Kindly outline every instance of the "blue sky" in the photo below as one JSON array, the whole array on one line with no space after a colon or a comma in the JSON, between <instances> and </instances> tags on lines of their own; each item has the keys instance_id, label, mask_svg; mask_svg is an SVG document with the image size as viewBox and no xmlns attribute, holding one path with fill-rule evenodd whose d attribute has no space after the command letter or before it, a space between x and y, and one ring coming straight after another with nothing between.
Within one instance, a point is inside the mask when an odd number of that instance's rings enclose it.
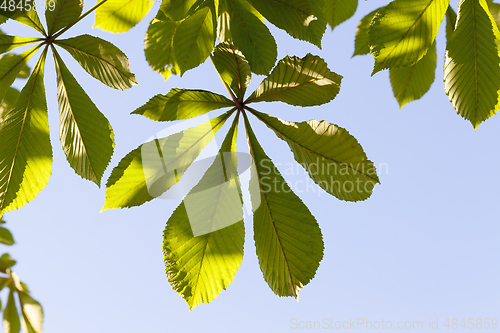
<instances>
[{"instance_id":1,"label":"blue sky","mask_svg":"<svg viewBox=\"0 0 500 333\"><path fill-rule=\"evenodd\" d=\"M438 59L435 82L423 99L407 104L401 111L392 94L387 70L370 77L374 58L369 55L352 58L355 29L360 19L380 4L361 0L355 16L324 36L322 51L310 44L294 40L282 31L272 28L278 43L278 60L287 55L303 56L309 52L323 57L331 70L344 76L340 93L334 101L319 107L297 108L281 103L260 103L257 109L287 120L300 121L312 119L325 120L345 128L358 139L370 159L378 166L381 181L368 201L353 203L340 201L315 187L299 195L320 223L325 243L324 257L314 279L300 293L299 302L292 298L279 298L269 289L260 272L254 248L251 217L246 219L245 257L233 283L211 303L198 306L191 313L183 299L172 290L165 275L161 248L164 225L179 202L175 200L155 200L140 207L100 212L104 203L105 181L100 189L76 175L67 163L58 138L59 124L53 61L47 61L45 80L54 157L53 173L48 185L32 203L4 216L18 243L7 250L18 262L14 269L45 308L45 332L57 333L195 332L296 332L309 321L327 322L390 321L393 327L406 322L421 321L426 329L429 322L438 320L438 331L449 331L444 325L447 319L473 319L500 318L500 276L499 173L500 116L494 116L474 130L470 124L457 115L444 92L442 77L445 44L443 23L437 39ZM122 157L152 135L170 125L129 113L158 93L166 94L173 87L205 89L225 94L225 90L210 61L180 77L172 77L166 82L147 65L142 46L144 34L158 4L143 22L127 33L115 35L92 28L94 16L89 16L64 36L88 33L111 41L128 55L140 86L124 91L116 91L103 85L83 71L70 56L61 51L63 59L97 106L111 122L115 135L115 153L105 174L104 181ZM281 141L267 128L251 118L253 128L266 153L278 164L295 163L285 142ZM30 36L36 35L15 22L1 27L6 33ZM307 177L302 172L284 177L293 186ZM247 151L244 132L240 131L238 146L240 151ZM253 91L263 78L254 76L249 92ZM360 324L358 331L372 331Z\"/></svg>"}]
</instances>

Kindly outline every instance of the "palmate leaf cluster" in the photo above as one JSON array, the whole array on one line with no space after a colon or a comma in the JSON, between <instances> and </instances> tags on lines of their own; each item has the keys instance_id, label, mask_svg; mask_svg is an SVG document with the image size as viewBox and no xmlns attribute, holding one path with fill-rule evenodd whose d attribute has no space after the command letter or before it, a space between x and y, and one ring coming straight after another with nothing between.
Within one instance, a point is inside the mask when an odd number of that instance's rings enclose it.
<instances>
[{"instance_id":1,"label":"palmate leaf cluster","mask_svg":"<svg viewBox=\"0 0 500 333\"><path fill-rule=\"evenodd\" d=\"M306 107L328 103L338 94L342 77L331 71L320 57L310 54L303 57L287 56L277 62L277 44L267 25L272 24L293 37L320 47L328 24L332 29L355 14L358 0L163 0L148 27L144 40L145 57L151 68L167 78L171 75L182 75L210 58L230 96L204 90L172 89L165 95L157 95L133 112L156 121L176 121L194 118L221 109L220 115L198 126L139 146L122 158L107 180L104 209L139 206L161 195L176 185L219 130L232 118L231 124L218 154L225 163L213 163L189 194L194 196L223 182L237 197L225 197L224 193L198 198L198 210L210 213L203 223L207 232L194 234L187 200L183 201L168 220L163 236L163 249L167 275L172 286L186 301L191 309L201 303L210 302L231 283L242 260L245 233L238 167L244 159L237 154L236 140L240 123L244 124L251 161L250 193L254 207L253 224L257 254L264 279L276 295L298 297L298 291L313 278L322 258L324 245L318 222L284 179L258 141L249 119L261 121L288 145L296 161L303 166L312 180L326 192L342 200L359 201L369 198L378 180L375 168L356 139L340 126L323 121L289 122L258 111L253 106L259 102L281 102L295 106ZM56 69L60 123L59 136L67 161L79 176L99 184L113 152L114 142L111 125L85 92L59 54L60 49L67 51L87 73L109 87L121 90L137 85L126 55L108 41L89 35L63 39L62 34L95 10L95 27L114 33L124 33L143 20L153 7L152 0L102 0L83 14L83 0L51 0L54 5L45 10L45 26L33 8L0 8L0 25L8 20L33 28L38 37L0 35L0 161L0 215L23 206L37 195L47 183L52 171L52 145L49 139L48 116L43 78L47 55L51 51ZM445 18L447 40L444 73L445 90L456 111L476 127L498 111L500 85L500 34L497 24L500 20L500 6L488 0L460 0L456 14L448 0L395 0L363 17L357 28L354 55L372 53L375 60L373 74L388 68L394 95L401 106L424 95L433 83L436 64L436 36L441 23ZM151 174L146 173L144 162L162 149L173 159L164 168L170 170L148 187ZM27 289L10 274L7 267L5 271L22 301ZM253 73L266 76L256 90L246 94ZM28 79L20 92L11 87L15 79ZM26 65L36 52L41 54L31 71ZM18 47L26 48L21 54L7 53ZM3 315L11 316L15 311L9 307ZM149 144L159 150L142 149Z\"/></svg>"},{"instance_id":2,"label":"palmate leaf cluster","mask_svg":"<svg viewBox=\"0 0 500 333\"><path fill-rule=\"evenodd\" d=\"M113 170L107 184L105 209L137 206L160 196L181 181L186 170L196 159L203 148L230 117L235 116L218 154L229 154L221 168L216 159L186 198L223 183L229 184L241 195L240 183L236 166L240 161L235 153L239 119L243 120L250 154L254 162L251 166L250 194L254 208L253 223L257 254L264 279L276 295L298 297L298 291L313 278L323 255L323 242L320 228L315 218L286 182L262 148L250 124L249 115L261 121L288 145L296 160L309 174L313 181L327 192L342 200L353 201L365 200L371 195L375 184L379 182L374 165L367 157L358 141L344 129L328 122L313 120L297 123L282 120L255 110L251 105L260 102L282 102L296 106L314 106L330 102L339 92L342 77L328 69L327 64L320 57L309 54L302 58L288 56L280 60L254 92L245 97L245 93L251 79L251 66L241 51L233 43L221 42L210 56L218 73L230 94L229 98L213 92L202 90L172 89L167 95L157 95L133 112L157 121L171 121L195 117L223 108L230 109L206 123L167 137L154 138L161 152L171 158L164 164L165 174L149 187L156 175L144 172L151 155L144 144L127 154ZM197 236L186 207L188 203L185 198L169 219L164 232L163 247L167 275L172 286L186 301L191 309L197 305L211 301L231 283L243 258L244 231L242 202L227 196L227 192L221 190L210 195L198 196L196 202L199 211L205 211L203 222L209 231ZM221 224L230 225L220 229L212 227ZM225 223L231 217L233 222Z\"/></svg>"},{"instance_id":3,"label":"palmate leaf cluster","mask_svg":"<svg viewBox=\"0 0 500 333\"><path fill-rule=\"evenodd\" d=\"M8 292L7 301L3 307L0 299L0 307L3 311L3 332L8 333L20 333L21 326L25 332L42 333L43 315L43 311L39 302L33 299L28 288L11 269L17 262L7 253L0 255L0 290L8 288ZM0 243L6 245L13 245L15 242L11 233L7 228L0 226ZM0 225L6 223L0 218ZM17 304L21 307L18 309Z\"/></svg>"},{"instance_id":4,"label":"palmate leaf cluster","mask_svg":"<svg viewBox=\"0 0 500 333\"><path fill-rule=\"evenodd\" d=\"M53 2L54 6L48 7L45 11L46 26L42 25L37 11L34 10L30 1L22 2L23 7L0 8L0 15L33 28L40 37L36 38L12 36L0 33L0 52L4 53L21 46L30 47L20 54L9 53L2 56L0 60L0 92L1 108L0 139L0 216L4 213L21 207L34 198L48 182L52 167L52 147L49 137L48 117L44 84L43 80L45 64L48 52L52 52L57 74L57 96L59 104L60 126L59 135L63 150L70 165L78 175L99 185L103 174L110 160L114 148L113 131L108 121L81 87L59 55L58 48L64 49L92 76L110 87L123 90L138 84L130 71L128 60L120 50L109 42L94 36L82 35L67 39L60 38L66 31L101 4L82 15L83 2L79 0L65 0ZM40 49L41 54L30 75L26 70L28 60ZM11 87L16 78L28 78L27 82L20 92Z\"/></svg>"},{"instance_id":5,"label":"palmate leaf cluster","mask_svg":"<svg viewBox=\"0 0 500 333\"><path fill-rule=\"evenodd\" d=\"M442 21L446 20L446 48L444 74L445 91L457 113L471 122L474 128L490 117L496 114L500 106L500 42L499 19L500 5L490 0L459 0L457 14L452 8L449 0L395 0L365 16L357 26L354 56L370 53L374 55L375 63L372 75L384 69L389 69L392 88L400 107L411 101L421 98L429 89L434 80L437 59L435 38Z\"/></svg>"}]
</instances>

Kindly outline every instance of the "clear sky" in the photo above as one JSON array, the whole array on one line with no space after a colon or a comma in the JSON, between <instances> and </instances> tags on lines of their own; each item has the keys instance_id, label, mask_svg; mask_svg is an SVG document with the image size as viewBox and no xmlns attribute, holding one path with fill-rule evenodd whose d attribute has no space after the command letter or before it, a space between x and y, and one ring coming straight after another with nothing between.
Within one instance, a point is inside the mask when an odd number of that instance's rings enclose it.
<instances>
[{"instance_id":1,"label":"clear sky","mask_svg":"<svg viewBox=\"0 0 500 333\"><path fill-rule=\"evenodd\" d=\"M352 57L356 25L363 16L385 2L361 1L355 16L324 36L322 50L310 44L294 40L284 32L272 28L278 43L278 60L287 55L303 56L308 52L323 57L331 70L344 76L339 96L330 103L319 107L297 108L281 103L260 103L257 109L287 120L323 119L345 128L359 140L368 156L378 168L381 181L368 201L354 203L342 202L313 186L298 193L320 223L325 243L324 257L314 279L300 293L300 300L276 297L264 281L256 258L251 218L246 219L246 242L243 262L232 284L211 303L198 306L191 312L183 299L172 290L164 273L162 250L162 233L168 218L178 204L179 200L156 200L132 209L100 211L104 203L105 180L123 156L169 124L156 122L130 113L157 93L166 94L173 87L206 89L225 94L225 90L210 61L180 77L172 77L166 82L146 64L142 45L145 32L158 7L157 3L144 21L127 33L115 35L92 28L94 15L87 17L65 36L88 33L111 41L128 55L140 86L121 92L107 87L91 77L65 52L61 51L64 60L97 106L110 119L115 135L115 151L100 188L76 175L65 159L58 136L59 123L54 66L51 57L47 63L45 80L54 157L53 173L48 185L32 203L4 216L18 244L6 250L19 262L14 268L45 309L45 332L56 333L208 332L297 332L310 321L319 321L323 328L353 322L360 323L358 331L372 331L366 321L375 325L391 321L391 327L422 321L423 330L411 329L406 331L428 331L429 320L442 331L452 331L453 320L500 319L500 228L499 219L500 183L499 168L500 116L494 116L474 130L471 124L457 115L444 92L442 77L445 43L443 22L437 39L438 59L435 83L423 98L400 108L392 95L387 70L372 76L373 56ZM303 172L286 175L286 164L295 162L286 144L251 117L254 130L267 154L277 163L292 189L308 179ZM37 35L15 22L1 26L4 32L28 37ZM240 151L247 151L244 132L240 131L238 146ZM249 92L256 88L263 78L254 76ZM449 318L450 330L444 326ZM452 1L455 10L459 1ZM15 82L19 89L24 82Z\"/></svg>"}]
</instances>

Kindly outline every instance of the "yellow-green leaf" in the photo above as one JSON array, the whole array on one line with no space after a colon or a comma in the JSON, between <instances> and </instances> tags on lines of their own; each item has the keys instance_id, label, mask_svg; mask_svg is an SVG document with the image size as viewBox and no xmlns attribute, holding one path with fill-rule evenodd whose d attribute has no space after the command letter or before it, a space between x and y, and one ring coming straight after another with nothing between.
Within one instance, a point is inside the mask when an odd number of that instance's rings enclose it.
<instances>
[{"instance_id":1,"label":"yellow-green leaf","mask_svg":"<svg viewBox=\"0 0 500 333\"><path fill-rule=\"evenodd\" d=\"M210 302L217 297L222 290L226 289L233 279L241 263L243 256L244 233L243 214L240 185L238 177L236 161L236 148L237 116L216 158L197 185L192 189L168 220L163 236L163 248L166 273L172 286L186 301L191 309L200 304Z\"/></svg>"},{"instance_id":2,"label":"yellow-green leaf","mask_svg":"<svg viewBox=\"0 0 500 333\"><path fill-rule=\"evenodd\" d=\"M420 59L417 63L411 66L399 68L394 68L390 69L390 80L394 95L401 108L407 103L420 98L429 90L435 78L435 72L437 61L436 46L435 42L428 50L426 55Z\"/></svg>"},{"instance_id":3,"label":"yellow-green leaf","mask_svg":"<svg viewBox=\"0 0 500 333\"><path fill-rule=\"evenodd\" d=\"M216 109L235 106L232 101L221 95L202 90L191 90L174 88L166 95L157 95L153 97L144 105L132 112L132 114L140 114L156 121L171 121L187 119L203 114Z\"/></svg>"},{"instance_id":4,"label":"yellow-green leaf","mask_svg":"<svg viewBox=\"0 0 500 333\"><path fill-rule=\"evenodd\" d=\"M499 108L500 72L500 32L489 11L485 0L460 0L457 21L455 30L448 41L444 69L445 91L458 114L470 121L475 129L480 123L495 114Z\"/></svg>"},{"instance_id":5,"label":"yellow-green leaf","mask_svg":"<svg viewBox=\"0 0 500 333\"><path fill-rule=\"evenodd\" d=\"M107 0L105 3L96 9L96 17L94 27L96 27L109 32L118 33L126 32L133 27L145 17L153 5L155 1L147 0Z\"/></svg>"},{"instance_id":6,"label":"yellow-green leaf","mask_svg":"<svg viewBox=\"0 0 500 333\"><path fill-rule=\"evenodd\" d=\"M375 59L375 65L372 75L383 69L390 68L406 67L414 64L424 56L436 37L439 27L448 7L450 0L394 0L386 6L380 9L375 16L370 27L369 34L371 49Z\"/></svg>"},{"instance_id":7,"label":"yellow-green leaf","mask_svg":"<svg viewBox=\"0 0 500 333\"><path fill-rule=\"evenodd\" d=\"M60 46L70 53L77 62L91 75L103 83L113 88L123 90L138 84L133 73L131 73L129 68L130 64L128 59L124 53L113 44L100 38L88 35L81 35L73 38L55 41L56 45Z\"/></svg>"},{"instance_id":8,"label":"yellow-green leaf","mask_svg":"<svg viewBox=\"0 0 500 333\"><path fill-rule=\"evenodd\" d=\"M365 200L371 196L374 187L379 181L374 164L367 157L362 147L356 139L345 129L325 121L312 120L298 123L285 121L253 110L254 114L270 128L275 132L277 136L288 144L294 155L295 160L307 171L312 180L328 193L342 200L351 201Z\"/></svg>"},{"instance_id":9,"label":"yellow-green leaf","mask_svg":"<svg viewBox=\"0 0 500 333\"><path fill-rule=\"evenodd\" d=\"M7 113L4 120L0 125L0 177L0 216L4 213L21 207L36 197L47 183L51 175L52 163L52 150L50 142L49 133L47 109L43 79L44 66L47 48L39 59L28 81L12 109Z\"/></svg>"}]
</instances>

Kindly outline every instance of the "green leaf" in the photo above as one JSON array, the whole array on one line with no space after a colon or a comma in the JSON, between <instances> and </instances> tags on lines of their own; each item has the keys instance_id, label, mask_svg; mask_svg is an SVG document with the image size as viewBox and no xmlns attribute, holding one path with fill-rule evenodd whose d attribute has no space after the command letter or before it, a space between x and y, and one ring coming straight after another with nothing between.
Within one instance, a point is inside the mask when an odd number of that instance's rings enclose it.
<instances>
[{"instance_id":1,"label":"green leaf","mask_svg":"<svg viewBox=\"0 0 500 333\"><path fill-rule=\"evenodd\" d=\"M446 13L446 38L448 42L451 38L452 33L454 32L457 19L457 16L455 12L452 8L453 7L449 6Z\"/></svg>"},{"instance_id":2,"label":"green leaf","mask_svg":"<svg viewBox=\"0 0 500 333\"><path fill-rule=\"evenodd\" d=\"M229 86L239 99L242 100L246 90L251 80L251 70L248 62L240 51L235 48L233 44L226 42L222 42L214 50L212 58L215 67L224 83Z\"/></svg>"},{"instance_id":3,"label":"green leaf","mask_svg":"<svg viewBox=\"0 0 500 333\"><path fill-rule=\"evenodd\" d=\"M356 29L355 44L355 51L354 49L353 57L357 55L362 55L370 53L369 30L372 20L376 13L377 13L378 9L371 12L362 18L358 25Z\"/></svg>"},{"instance_id":4,"label":"green leaf","mask_svg":"<svg viewBox=\"0 0 500 333\"><path fill-rule=\"evenodd\" d=\"M20 333L20 324L19 315L16 306L14 296L14 292L12 288L9 293L8 299L3 315L3 321L4 333Z\"/></svg>"},{"instance_id":5,"label":"green leaf","mask_svg":"<svg viewBox=\"0 0 500 333\"><path fill-rule=\"evenodd\" d=\"M192 9L196 8L202 1L198 0L163 0L160 5L160 9L167 17L173 21L179 21L186 18L188 14L192 13Z\"/></svg>"},{"instance_id":6,"label":"green leaf","mask_svg":"<svg viewBox=\"0 0 500 333\"><path fill-rule=\"evenodd\" d=\"M374 165L367 157L358 141L345 129L325 121L311 120L297 123L286 121L252 110L253 114L275 132L277 136L288 144L294 155L295 160L307 171L312 180L328 193L342 200L349 201L357 201L364 200L371 196L375 183L380 183Z\"/></svg>"},{"instance_id":7,"label":"green leaf","mask_svg":"<svg viewBox=\"0 0 500 333\"><path fill-rule=\"evenodd\" d=\"M213 137L217 131L224 123L233 111L230 111L210 121L164 138L156 139L146 143L133 150L125 156L113 170L106 184L106 197L104 206L102 210L138 206L162 194L178 182L189 165L196 159L203 148ZM160 175L161 170L155 168L158 161L165 162L164 158L172 158L167 161L168 171Z\"/></svg>"},{"instance_id":8,"label":"green leaf","mask_svg":"<svg viewBox=\"0 0 500 333\"><path fill-rule=\"evenodd\" d=\"M199 182L184 199L168 220L163 237L163 249L166 273L172 286L186 301L191 309L200 304L210 302L230 285L242 261L243 256L244 234L243 211L240 185L236 168L236 144L237 116L221 148L218 156Z\"/></svg>"},{"instance_id":9,"label":"green leaf","mask_svg":"<svg viewBox=\"0 0 500 333\"><path fill-rule=\"evenodd\" d=\"M48 29L48 34L52 35L63 28L78 21L83 9L83 0L47 0L47 2L53 1L52 6L47 5L47 7L45 11L45 15Z\"/></svg>"},{"instance_id":10,"label":"green leaf","mask_svg":"<svg viewBox=\"0 0 500 333\"><path fill-rule=\"evenodd\" d=\"M307 207L291 189L277 170L258 142L245 116L245 121L250 152L254 160L251 182L258 183L259 191L251 191L252 206L255 207L260 202L253 215L254 223L254 237L259 264L266 281L275 294L282 296L292 296L297 298L299 290L313 278L322 259L324 246L320 229L316 220Z\"/></svg>"},{"instance_id":11,"label":"green leaf","mask_svg":"<svg viewBox=\"0 0 500 333\"><path fill-rule=\"evenodd\" d=\"M60 46L70 53L81 66L91 75L103 83L113 88L122 90L130 88L138 84L133 73L131 73L129 67L129 60L123 52L111 43L100 38L88 35L81 35L76 37L68 39L55 41L56 45Z\"/></svg>"},{"instance_id":12,"label":"green leaf","mask_svg":"<svg viewBox=\"0 0 500 333\"><path fill-rule=\"evenodd\" d=\"M0 24L1 24L5 23L8 19L7 17L0 15ZM2 34L1 30L0 33L1 34Z\"/></svg>"},{"instance_id":13,"label":"green leaf","mask_svg":"<svg viewBox=\"0 0 500 333\"><path fill-rule=\"evenodd\" d=\"M205 61L212 51L215 41L215 36L214 23L212 17L212 13L209 6L201 9L181 22L177 28L173 40L173 47L175 52L175 56L182 74L188 70L196 67Z\"/></svg>"},{"instance_id":14,"label":"green leaf","mask_svg":"<svg viewBox=\"0 0 500 333\"><path fill-rule=\"evenodd\" d=\"M0 243L7 245L13 245L15 242L11 233L8 229L1 227L0 228Z\"/></svg>"},{"instance_id":15,"label":"green leaf","mask_svg":"<svg viewBox=\"0 0 500 333\"><path fill-rule=\"evenodd\" d=\"M10 278L9 278L4 277L0 278L0 290L4 290L2 289L10 285L11 283L11 282ZM1 301L0 303L0 309L1 307Z\"/></svg>"},{"instance_id":16,"label":"green leaf","mask_svg":"<svg viewBox=\"0 0 500 333\"><path fill-rule=\"evenodd\" d=\"M44 67L47 47L36 65L28 81L12 109L8 112L5 119L0 125L0 168L0 216L4 213L21 207L36 197L47 183L51 175L52 163L52 150L50 142L49 133L47 109L43 79Z\"/></svg>"},{"instance_id":17,"label":"green leaf","mask_svg":"<svg viewBox=\"0 0 500 333\"><path fill-rule=\"evenodd\" d=\"M375 65L372 75L383 69L390 68L406 67L413 65L424 56L436 37L439 27L448 7L450 0L394 0L386 6L380 9L375 16L370 27L369 34L371 49L375 59Z\"/></svg>"},{"instance_id":18,"label":"green leaf","mask_svg":"<svg viewBox=\"0 0 500 333\"><path fill-rule=\"evenodd\" d=\"M28 44L41 40L38 38L28 38L13 36L2 34L0 34L0 54L7 52L16 48L20 46L28 45Z\"/></svg>"},{"instance_id":19,"label":"green leaf","mask_svg":"<svg viewBox=\"0 0 500 333\"><path fill-rule=\"evenodd\" d=\"M6 270L16 264L16 260L15 260L7 253L5 253L0 256L0 271L5 273Z\"/></svg>"},{"instance_id":20,"label":"green leaf","mask_svg":"<svg viewBox=\"0 0 500 333\"><path fill-rule=\"evenodd\" d=\"M230 29L233 43L245 56L248 61L253 72L257 74L267 75L274 65L276 61L277 53L277 46L273 36L265 25L260 15L247 1L235 0L226 0L228 9Z\"/></svg>"},{"instance_id":21,"label":"green leaf","mask_svg":"<svg viewBox=\"0 0 500 333\"><path fill-rule=\"evenodd\" d=\"M490 12L498 27L500 28L500 4L495 3L494 4L492 0L487 0L488 8Z\"/></svg>"},{"instance_id":22,"label":"green leaf","mask_svg":"<svg viewBox=\"0 0 500 333\"><path fill-rule=\"evenodd\" d=\"M500 32L489 11L485 0L463 0L459 2L458 19L455 30L448 41L444 69L445 91L458 114L471 122L475 129L480 123L496 113L499 107L500 69Z\"/></svg>"},{"instance_id":23,"label":"green leaf","mask_svg":"<svg viewBox=\"0 0 500 333\"><path fill-rule=\"evenodd\" d=\"M66 156L69 163L78 175L95 183L100 186L102 176L111 158L114 146L113 133L111 126L105 116L101 113L76 80L66 66L55 49L53 49L56 66L58 91L57 92L60 114L60 139Z\"/></svg>"},{"instance_id":24,"label":"green leaf","mask_svg":"<svg viewBox=\"0 0 500 333\"><path fill-rule=\"evenodd\" d=\"M221 95L202 90L191 90L174 88L166 95L157 95L152 98L144 105L132 112L132 114L139 114L156 121L172 121L192 118L216 109L235 106L232 101Z\"/></svg>"},{"instance_id":25,"label":"green leaf","mask_svg":"<svg viewBox=\"0 0 500 333\"><path fill-rule=\"evenodd\" d=\"M415 64L411 66L400 68L394 68L390 69L390 80L394 95L398 102L401 109L406 103L407 103L420 98L429 90L435 78L435 72L437 61L436 46L434 42L433 44L428 50L427 54L423 57Z\"/></svg>"},{"instance_id":26,"label":"green leaf","mask_svg":"<svg viewBox=\"0 0 500 333\"><path fill-rule=\"evenodd\" d=\"M304 0L250 0L250 2L256 10L258 10L266 19L277 27L284 30L293 37L310 42L315 45L321 48L321 43L322 37L326 29L326 25L327 21L321 15L320 7L314 4L318 1Z\"/></svg>"},{"instance_id":27,"label":"green leaf","mask_svg":"<svg viewBox=\"0 0 500 333\"><path fill-rule=\"evenodd\" d=\"M39 47L38 46L24 52L20 55L13 54L9 54L3 55L0 59L0 100L3 100L9 88L18 77L22 76L23 72L27 67L27 63L32 55Z\"/></svg>"},{"instance_id":28,"label":"green leaf","mask_svg":"<svg viewBox=\"0 0 500 333\"><path fill-rule=\"evenodd\" d=\"M103 30L114 33L120 33L125 32L132 28L146 16L154 3L154 1L148 0L108 0L105 3L96 9L96 17L94 26Z\"/></svg>"},{"instance_id":29,"label":"green leaf","mask_svg":"<svg viewBox=\"0 0 500 333\"><path fill-rule=\"evenodd\" d=\"M173 47L173 40L175 32L180 22L157 20L159 21L153 22L149 25L144 41L144 47L146 59L153 70L160 72L165 70L170 72L172 74L179 74L181 71L175 57L175 53Z\"/></svg>"},{"instance_id":30,"label":"green leaf","mask_svg":"<svg viewBox=\"0 0 500 333\"><path fill-rule=\"evenodd\" d=\"M326 10L325 14L327 18L328 23L332 30L338 25L345 21L354 15L356 11L358 4L358 0L325 0L325 6Z\"/></svg>"},{"instance_id":31,"label":"green leaf","mask_svg":"<svg viewBox=\"0 0 500 333\"><path fill-rule=\"evenodd\" d=\"M30 333L42 333L43 317L43 310L40 304L35 300L26 292L20 291L19 296L23 319L21 323L25 332Z\"/></svg>"},{"instance_id":32,"label":"green leaf","mask_svg":"<svg viewBox=\"0 0 500 333\"><path fill-rule=\"evenodd\" d=\"M0 104L0 122L2 122L6 115L8 111L12 108L20 93L19 91L11 87L9 87L3 100Z\"/></svg>"},{"instance_id":33,"label":"green leaf","mask_svg":"<svg viewBox=\"0 0 500 333\"><path fill-rule=\"evenodd\" d=\"M330 71L322 58L309 54L301 59L295 56L293 57L287 56L279 61L277 65L269 76L263 80L259 86L245 102L248 103L264 101L268 102L279 101L298 106L309 106L320 105L328 102L335 98L340 89L340 85L342 76Z\"/></svg>"},{"instance_id":34,"label":"green leaf","mask_svg":"<svg viewBox=\"0 0 500 333\"><path fill-rule=\"evenodd\" d=\"M24 0L21 4L22 9L18 8L19 1L6 1L6 6L0 6L0 15L12 19L28 26L40 32L45 36L47 36L38 16L37 11L32 9L39 3L35 0Z\"/></svg>"}]
</instances>

